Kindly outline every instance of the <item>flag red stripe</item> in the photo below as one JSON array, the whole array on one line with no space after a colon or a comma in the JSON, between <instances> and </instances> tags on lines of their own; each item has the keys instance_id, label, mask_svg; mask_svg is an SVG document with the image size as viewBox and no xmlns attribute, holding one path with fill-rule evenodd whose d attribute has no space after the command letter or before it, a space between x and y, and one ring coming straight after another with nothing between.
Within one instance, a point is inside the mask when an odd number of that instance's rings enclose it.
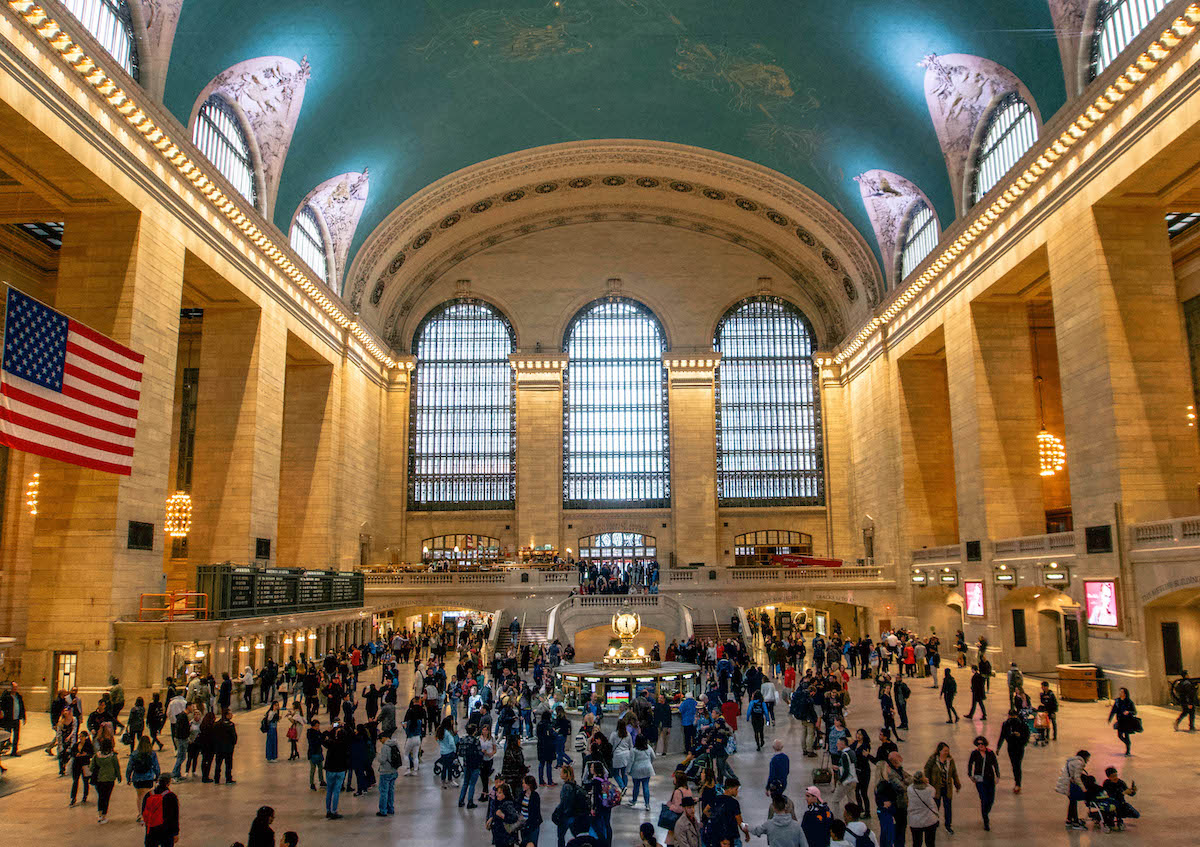
<instances>
[{"instance_id":1,"label":"flag red stripe","mask_svg":"<svg viewBox=\"0 0 1200 847\"><path fill-rule=\"evenodd\" d=\"M140 364L144 362L144 356L116 342L110 338L72 319L69 319L69 331L77 333L87 338L93 342Z\"/></svg>"},{"instance_id":2,"label":"flag red stripe","mask_svg":"<svg viewBox=\"0 0 1200 847\"><path fill-rule=\"evenodd\" d=\"M141 381L142 374L138 371L125 367L110 360L81 345L68 341L66 351L95 364L122 377L135 381Z\"/></svg>"},{"instance_id":3,"label":"flag red stripe","mask_svg":"<svg viewBox=\"0 0 1200 847\"><path fill-rule=\"evenodd\" d=\"M85 370L68 362L64 367L64 373L90 383L98 387L136 401L140 399L140 391L127 388L105 379L91 372Z\"/></svg>"},{"instance_id":4,"label":"flag red stripe","mask_svg":"<svg viewBox=\"0 0 1200 847\"><path fill-rule=\"evenodd\" d=\"M85 446L119 455L128 456L133 456L133 445L118 445L37 419L6 408L0 408L0 420L5 420L24 427Z\"/></svg>"},{"instance_id":5,"label":"flag red stripe","mask_svg":"<svg viewBox=\"0 0 1200 847\"><path fill-rule=\"evenodd\" d=\"M100 461L14 436L0 431L0 443L16 449L76 465L116 474L125 475L131 475L131 465L122 465Z\"/></svg>"},{"instance_id":6,"label":"flag red stripe","mask_svg":"<svg viewBox=\"0 0 1200 847\"><path fill-rule=\"evenodd\" d=\"M90 404L99 409L136 420L138 411L95 396L72 386L64 385L61 392L64 396Z\"/></svg>"},{"instance_id":7,"label":"flag red stripe","mask_svg":"<svg viewBox=\"0 0 1200 847\"><path fill-rule=\"evenodd\" d=\"M4 382L0 389L1 393L27 405L41 408L68 419L121 436L134 437L136 429L89 415L25 391L8 382Z\"/></svg>"}]
</instances>

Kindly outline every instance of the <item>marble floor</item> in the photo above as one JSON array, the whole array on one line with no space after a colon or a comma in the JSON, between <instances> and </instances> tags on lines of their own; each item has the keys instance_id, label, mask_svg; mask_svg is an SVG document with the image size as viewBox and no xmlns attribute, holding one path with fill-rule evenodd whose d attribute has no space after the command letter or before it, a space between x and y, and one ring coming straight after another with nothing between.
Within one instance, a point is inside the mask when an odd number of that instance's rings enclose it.
<instances>
[{"instance_id":1,"label":"marble floor","mask_svg":"<svg viewBox=\"0 0 1200 847\"><path fill-rule=\"evenodd\" d=\"M1108 706L1103 703L1063 703L1058 741L1045 748L1030 747L1026 755L1023 793L1014 796L1006 754L1000 755L1002 776L990 832L982 832L976 795L969 784L955 807L955 836L939 831L939 844L958 842L973 845L1088 845L1123 841L1139 845L1198 845L1196 799L1200 794L1200 733L1172 732L1172 711L1156 707L1141 707L1146 732L1134 737L1133 757L1126 758L1106 718ZM241 740L235 758L236 786L214 785L190 781L176 786L183 814L180 844L226 846L245 839L256 808L266 803L276 809L276 837L290 829L298 831L301 844L480 845L491 842L483 827L483 808L471 811L456 808L456 793L438 789L430 767L415 778L397 780L395 818L377 819L375 792L359 798L343 794L341 821L324 819L323 794L308 791L306 761L265 763L257 713L238 713ZM53 760L36 751L4 762L9 768L0 807L4 835L16 842L114 847L141 843L132 788L118 785L107 825L97 825L94 802L68 809L69 780L57 778ZM1143 815L1125 833L1071 832L1063 827L1066 801L1052 790L1065 758L1081 747L1092 751L1091 773L1102 774L1105 767L1115 763L1127 783L1136 779L1140 792L1133 802ZM963 774L973 737L982 731L995 743L1000 719L945 725L945 713L927 681L917 680L909 706L910 728L901 747L907 766L921 766L938 741L949 741ZM764 820L768 801L763 792L770 750L756 753L748 726L739 731L740 752L729 760L743 782L741 797L745 820L752 826ZM667 794L676 756L658 760L658 774L651 784L652 813L621 807L612 816L617 847L635 843L637 828L643 821L656 819L659 803ZM800 757L798 724L786 718L767 735L782 739L793 760L789 794L799 802L814 760ZM854 682L849 728L864 727L874 739L881 720L869 684ZM542 803L547 818L540 845L556 844L549 813L556 801L557 788L545 790ZM426 740L426 761L433 763L435 746ZM960 692L967 689L966 673L958 671ZM997 690L992 699L999 704L1004 694Z\"/></svg>"}]
</instances>

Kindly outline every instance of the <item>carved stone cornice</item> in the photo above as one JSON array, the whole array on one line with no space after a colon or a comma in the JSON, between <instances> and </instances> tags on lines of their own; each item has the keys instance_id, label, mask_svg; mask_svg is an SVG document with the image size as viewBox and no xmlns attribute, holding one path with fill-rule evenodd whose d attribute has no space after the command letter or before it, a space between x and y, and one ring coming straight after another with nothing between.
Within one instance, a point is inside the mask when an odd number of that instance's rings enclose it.
<instances>
[{"instance_id":1,"label":"carved stone cornice","mask_svg":"<svg viewBox=\"0 0 1200 847\"><path fill-rule=\"evenodd\" d=\"M561 390L564 371L568 363L568 356L564 353L538 353L515 353L510 355L509 360L515 372L518 390Z\"/></svg>"},{"instance_id":2,"label":"carved stone cornice","mask_svg":"<svg viewBox=\"0 0 1200 847\"><path fill-rule=\"evenodd\" d=\"M703 351L695 352L681 351L664 353L662 359L668 373L668 384L670 388L683 387L700 387L713 388L716 373L721 361L722 355L714 351Z\"/></svg>"}]
</instances>

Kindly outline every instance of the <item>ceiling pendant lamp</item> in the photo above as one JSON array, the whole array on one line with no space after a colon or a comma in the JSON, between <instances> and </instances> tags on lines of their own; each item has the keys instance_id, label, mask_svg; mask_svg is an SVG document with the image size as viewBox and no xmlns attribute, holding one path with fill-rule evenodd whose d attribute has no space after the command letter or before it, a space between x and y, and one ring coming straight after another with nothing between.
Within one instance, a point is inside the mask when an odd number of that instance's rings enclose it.
<instances>
[{"instance_id":1,"label":"ceiling pendant lamp","mask_svg":"<svg viewBox=\"0 0 1200 847\"><path fill-rule=\"evenodd\" d=\"M1045 426L1043 392L1043 379L1040 373L1040 364L1037 348L1037 330L1035 326L1032 333L1033 345L1033 355L1041 428L1036 437L1041 477L1050 477L1063 470L1066 463L1065 447L1062 440L1048 431Z\"/></svg>"},{"instance_id":2,"label":"ceiling pendant lamp","mask_svg":"<svg viewBox=\"0 0 1200 847\"><path fill-rule=\"evenodd\" d=\"M166 500L166 516L164 528L168 536L177 538L186 537L190 531L192 514L192 502L189 494L180 490Z\"/></svg>"}]
</instances>

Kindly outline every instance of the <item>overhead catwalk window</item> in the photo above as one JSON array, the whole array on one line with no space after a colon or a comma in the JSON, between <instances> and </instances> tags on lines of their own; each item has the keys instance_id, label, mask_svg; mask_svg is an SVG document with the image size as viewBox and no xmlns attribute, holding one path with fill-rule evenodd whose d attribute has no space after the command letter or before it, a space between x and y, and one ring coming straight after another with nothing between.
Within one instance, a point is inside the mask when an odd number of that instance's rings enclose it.
<instances>
[{"instance_id":1,"label":"overhead catwalk window","mask_svg":"<svg viewBox=\"0 0 1200 847\"><path fill-rule=\"evenodd\" d=\"M568 357L564 386L564 508L668 507L670 502L670 490L666 372L662 359L666 346L665 334L655 316L642 304L623 298L613 297L593 302L578 313L568 327L564 347Z\"/></svg>"},{"instance_id":2,"label":"overhead catwalk window","mask_svg":"<svg viewBox=\"0 0 1200 847\"><path fill-rule=\"evenodd\" d=\"M996 185L1012 167L1036 142L1038 133L1037 121L1029 105L1017 92L1012 92L1000 100L992 111L978 156L971 203L976 203Z\"/></svg>"},{"instance_id":3,"label":"overhead catwalk window","mask_svg":"<svg viewBox=\"0 0 1200 847\"><path fill-rule=\"evenodd\" d=\"M193 141L199 149L240 194L258 208L258 196L254 168L248 140L237 115L231 106L219 95L213 94L208 98L199 111L193 131Z\"/></svg>"},{"instance_id":4,"label":"overhead catwalk window","mask_svg":"<svg viewBox=\"0 0 1200 847\"><path fill-rule=\"evenodd\" d=\"M639 562L648 562L657 559L656 538L638 533L622 532L606 532L579 538L579 559L592 564L626 566Z\"/></svg>"},{"instance_id":5,"label":"overhead catwalk window","mask_svg":"<svg viewBox=\"0 0 1200 847\"><path fill-rule=\"evenodd\" d=\"M290 234L290 244L300 257L316 274L324 282L328 282L328 260L323 233L315 210L307 203L294 219Z\"/></svg>"},{"instance_id":6,"label":"overhead catwalk window","mask_svg":"<svg viewBox=\"0 0 1200 847\"><path fill-rule=\"evenodd\" d=\"M137 42L134 34L132 20L127 0L60 0L63 4L83 25L89 32L121 65L135 80L139 77Z\"/></svg>"},{"instance_id":7,"label":"overhead catwalk window","mask_svg":"<svg viewBox=\"0 0 1200 847\"><path fill-rule=\"evenodd\" d=\"M823 503L823 453L819 404L813 358L814 333L803 314L791 304L777 297L761 296L741 301L724 315L715 334L714 349L722 354L717 383L718 499L725 506L794 505L819 505Z\"/></svg>"},{"instance_id":8,"label":"overhead catwalk window","mask_svg":"<svg viewBox=\"0 0 1200 847\"><path fill-rule=\"evenodd\" d=\"M508 358L514 349L514 334L508 321L492 305L472 299L456 299L435 307L417 328L412 348L417 360L410 390L410 430L409 503L412 510L456 510L511 509L515 502L515 461L514 375Z\"/></svg>"},{"instance_id":9,"label":"overhead catwalk window","mask_svg":"<svg viewBox=\"0 0 1200 847\"><path fill-rule=\"evenodd\" d=\"M762 530L735 536L734 544L735 566L771 566L773 557L778 556L813 555L812 535L806 533L783 530Z\"/></svg>"},{"instance_id":10,"label":"overhead catwalk window","mask_svg":"<svg viewBox=\"0 0 1200 847\"><path fill-rule=\"evenodd\" d=\"M21 223L16 225L20 230L54 250L61 249L65 228L65 224L61 222L37 222L35 223Z\"/></svg>"},{"instance_id":11,"label":"overhead catwalk window","mask_svg":"<svg viewBox=\"0 0 1200 847\"><path fill-rule=\"evenodd\" d=\"M1200 222L1200 213L1186 212L1174 212L1166 214L1166 220L1169 238L1173 239L1182 234L1189 231Z\"/></svg>"},{"instance_id":12,"label":"overhead catwalk window","mask_svg":"<svg viewBox=\"0 0 1200 847\"><path fill-rule=\"evenodd\" d=\"M502 560L502 549L498 538L489 536L473 534L455 534L425 538L422 543L423 561L435 563L473 565L477 564L498 562Z\"/></svg>"},{"instance_id":13,"label":"overhead catwalk window","mask_svg":"<svg viewBox=\"0 0 1200 847\"><path fill-rule=\"evenodd\" d=\"M1116 58L1147 26L1168 4L1169 0L1099 0L1091 52L1091 75L1093 79L1105 70Z\"/></svg>"},{"instance_id":14,"label":"overhead catwalk window","mask_svg":"<svg viewBox=\"0 0 1200 847\"><path fill-rule=\"evenodd\" d=\"M900 258L900 280L904 279L921 263L937 244L938 238L938 225L936 217L931 209L924 201L920 201L908 224Z\"/></svg>"}]
</instances>

